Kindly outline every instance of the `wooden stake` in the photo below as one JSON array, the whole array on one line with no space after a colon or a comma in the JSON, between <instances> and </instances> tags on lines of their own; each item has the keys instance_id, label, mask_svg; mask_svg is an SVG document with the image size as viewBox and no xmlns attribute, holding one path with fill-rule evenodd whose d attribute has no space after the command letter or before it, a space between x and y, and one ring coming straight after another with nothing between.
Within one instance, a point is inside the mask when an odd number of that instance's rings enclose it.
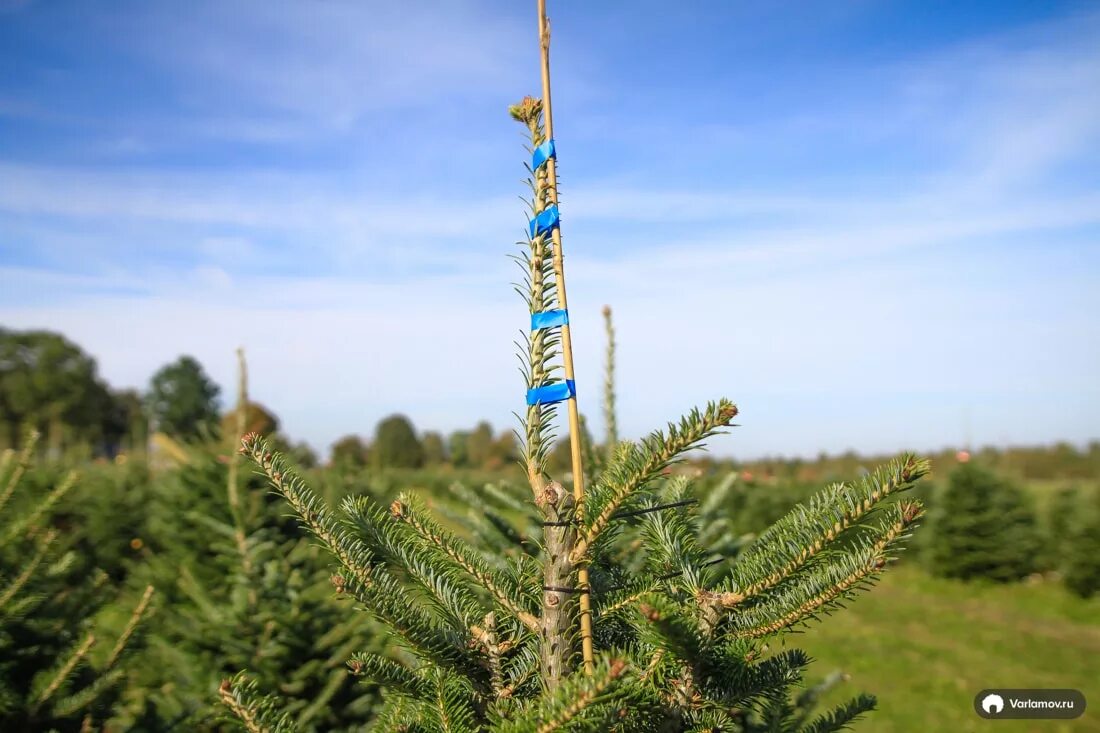
<instances>
[{"instance_id":1,"label":"wooden stake","mask_svg":"<svg viewBox=\"0 0 1100 733\"><path fill-rule=\"evenodd\" d=\"M573 491L578 521L583 519L584 480L579 411L577 400L574 396L567 400L569 430L573 477ZM542 106L546 140L553 140L553 126L549 62L550 28L546 10L546 0L538 0L542 93ZM594 672L594 658L592 636L590 587L586 561L582 560L578 567L577 576L578 580L583 667L588 675ZM560 226L552 229L553 259L559 304L561 309L568 310L564 272ZM565 379L574 380L574 370L570 329L567 323L561 327L561 340ZM558 205L558 198L555 157L551 157L547 162L547 184L551 205Z\"/></svg>"}]
</instances>

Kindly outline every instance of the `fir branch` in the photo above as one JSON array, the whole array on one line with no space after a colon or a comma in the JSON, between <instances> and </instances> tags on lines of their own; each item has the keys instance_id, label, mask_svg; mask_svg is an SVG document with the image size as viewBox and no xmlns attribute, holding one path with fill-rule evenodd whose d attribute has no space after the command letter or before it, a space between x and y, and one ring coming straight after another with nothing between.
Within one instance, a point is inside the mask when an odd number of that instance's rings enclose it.
<instances>
[{"instance_id":1,"label":"fir branch","mask_svg":"<svg viewBox=\"0 0 1100 733\"><path fill-rule=\"evenodd\" d=\"M362 542L352 537L333 519L324 503L286 463L281 455L271 450L267 441L254 433L243 438L241 451L253 461L264 473L275 490L286 499L301 521L329 550L360 586L367 589L371 584L370 552Z\"/></svg>"},{"instance_id":2,"label":"fir branch","mask_svg":"<svg viewBox=\"0 0 1100 733\"><path fill-rule=\"evenodd\" d=\"M37 430L32 429L28 431L21 450L17 459L13 459L13 453L5 452L4 460L0 467L0 478L6 479L4 490L0 495L0 510L2 510L14 493L22 477L29 465L34 455L34 451L40 436ZM10 468L11 474L7 473Z\"/></svg>"},{"instance_id":3,"label":"fir branch","mask_svg":"<svg viewBox=\"0 0 1100 733\"><path fill-rule=\"evenodd\" d=\"M439 733L474 733L477 727L474 712L471 706L468 692L462 683L453 677L449 677L438 671L434 679L434 687L429 698L431 718L436 725Z\"/></svg>"},{"instance_id":4,"label":"fir branch","mask_svg":"<svg viewBox=\"0 0 1100 733\"><path fill-rule=\"evenodd\" d=\"M720 603L728 609L778 585L804 566L848 529L856 525L884 499L910 488L929 472L929 463L908 454L864 477L854 486L838 484L814 496L807 504L798 506L762 534L755 543L740 556L728 585L731 589L722 594Z\"/></svg>"},{"instance_id":5,"label":"fir branch","mask_svg":"<svg viewBox=\"0 0 1100 733\"><path fill-rule=\"evenodd\" d=\"M537 618L523 607L522 589L512 584L507 576L493 570L467 546L434 522L427 516L427 512L410 494L403 494L391 506L391 513L394 518L407 524L422 539L438 549L441 553L459 566L486 589L497 603L530 630L537 631L539 627Z\"/></svg>"},{"instance_id":6,"label":"fir branch","mask_svg":"<svg viewBox=\"0 0 1100 733\"><path fill-rule=\"evenodd\" d=\"M0 596L0 610L18 594L34 574L44 559L50 547L58 534L56 530L50 529L40 541L38 549L25 568L8 586Z\"/></svg>"},{"instance_id":7,"label":"fir branch","mask_svg":"<svg viewBox=\"0 0 1100 733\"><path fill-rule=\"evenodd\" d=\"M244 673L238 673L232 680L224 679L219 687L219 696L221 701L249 733L292 733L296 730L289 713L282 711L278 708L278 698L270 695L261 695L258 691L256 682L246 677Z\"/></svg>"},{"instance_id":8,"label":"fir branch","mask_svg":"<svg viewBox=\"0 0 1100 733\"><path fill-rule=\"evenodd\" d=\"M426 697L429 693L429 684L413 670L395 661L371 652L362 652L354 655L347 663L352 674L372 681L387 689L415 698Z\"/></svg>"},{"instance_id":9,"label":"fir branch","mask_svg":"<svg viewBox=\"0 0 1100 733\"><path fill-rule=\"evenodd\" d=\"M701 412L695 409L677 425L669 423L667 436L658 430L643 440L640 447L632 445L617 454L616 459L607 469L590 494L585 511L585 526L572 554L573 563L581 562L622 504L686 451L696 446L701 441L714 434L722 427L728 426L738 410L730 401L723 399L715 403L711 403Z\"/></svg>"},{"instance_id":10,"label":"fir branch","mask_svg":"<svg viewBox=\"0 0 1100 733\"><path fill-rule=\"evenodd\" d=\"M18 519L9 525L0 542L0 546L4 546L21 534L26 532L35 530L39 528L39 523L52 509L72 488L75 484L78 476L77 471L72 471L42 500L37 504L32 512L26 516Z\"/></svg>"},{"instance_id":11,"label":"fir branch","mask_svg":"<svg viewBox=\"0 0 1100 733\"><path fill-rule=\"evenodd\" d=\"M107 659L102 670L104 672L112 669L117 662L144 616L155 590L152 585L148 585L114 646Z\"/></svg>"},{"instance_id":12,"label":"fir branch","mask_svg":"<svg viewBox=\"0 0 1100 733\"><path fill-rule=\"evenodd\" d=\"M395 522L390 514L361 496L345 498L342 506L347 525L363 538L370 548L390 564L395 566L422 589L441 616L456 630L466 631L474 618L481 616L485 612L474 593L463 583L459 574L462 569L452 562L440 563L438 550L432 545L428 545L403 523Z\"/></svg>"},{"instance_id":13,"label":"fir branch","mask_svg":"<svg viewBox=\"0 0 1100 733\"><path fill-rule=\"evenodd\" d=\"M269 450L266 441L252 434L244 438L242 450L264 471L275 490L285 498L308 529L322 542L341 564L344 572L333 577L338 590L350 593L376 617L397 634L418 656L455 669L476 679L478 675L478 667L465 651L465 640L450 630L440 628L423 617L401 585L382 568L371 566L372 556L368 547L334 520L325 504L307 487L294 470L287 466L282 456Z\"/></svg>"},{"instance_id":14,"label":"fir branch","mask_svg":"<svg viewBox=\"0 0 1100 733\"><path fill-rule=\"evenodd\" d=\"M81 643L66 660L54 675L37 698L31 708L32 713L36 712L42 705L55 694L80 662L85 658L96 641L94 634L89 633Z\"/></svg>"},{"instance_id":15,"label":"fir branch","mask_svg":"<svg viewBox=\"0 0 1100 733\"><path fill-rule=\"evenodd\" d=\"M834 733L848 728L849 724L867 712L874 710L877 705L877 700L873 695L862 694L837 707L816 719L809 725L801 730L800 733Z\"/></svg>"},{"instance_id":16,"label":"fir branch","mask_svg":"<svg viewBox=\"0 0 1100 733\"><path fill-rule=\"evenodd\" d=\"M601 724L617 714L617 709L610 707L627 692L625 682L629 667L624 660L612 658L602 658L596 665L591 675L578 672L565 679L555 687L546 689L540 697L516 713L512 719L493 727L497 733L549 733L574 729L596 731L607 729Z\"/></svg>"},{"instance_id":17,"label":"fir branch","mask_svg":"<svg viewBox=\"0 0 1100 733\"><path fill-rule=\"evenodd\" d=\"M922 509L918 503L908 502L896 507L894 513L878 528L878 538L853 552L839 554L820 570L801 580L781 589L772 597L734 616L734 635L743 638L755 638L776 633L834 605L840 598L848 596L864 582L876 576L887 564L886 550L905 536L908 529L921 515Z\"/></svg>"}]
</instances>

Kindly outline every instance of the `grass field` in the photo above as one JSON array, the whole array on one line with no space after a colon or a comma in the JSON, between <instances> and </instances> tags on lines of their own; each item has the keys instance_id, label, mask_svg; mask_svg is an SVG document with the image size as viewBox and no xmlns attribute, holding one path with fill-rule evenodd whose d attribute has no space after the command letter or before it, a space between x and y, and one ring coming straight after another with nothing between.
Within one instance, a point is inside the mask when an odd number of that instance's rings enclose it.
<instances>
[{"instance_id":1,"label":"grass field","mask_svg":"<svg viewBox=\"0 0 1100 733\"><path fill-rule=\"evenodd\" d=\"M1054 581L1004 586L938 580L913 566L900 566L889 572L878 586L805 634L791 638L790 643L807 650L818 662L812 667L817 678L839 668L852 676L849 683L832 692L828 701L837 702L862 690L878 695L880 707L856 728L881 733L996 731L1000 733L1100 733L1100 597L1087 602L1069 595ZM1019 688L1038 687L1080 689L1090 705L1083 717L1073 721L996 721L980 719L973 711L972 700L981 689L996 687Z\"/></svg>"}]
</instances>

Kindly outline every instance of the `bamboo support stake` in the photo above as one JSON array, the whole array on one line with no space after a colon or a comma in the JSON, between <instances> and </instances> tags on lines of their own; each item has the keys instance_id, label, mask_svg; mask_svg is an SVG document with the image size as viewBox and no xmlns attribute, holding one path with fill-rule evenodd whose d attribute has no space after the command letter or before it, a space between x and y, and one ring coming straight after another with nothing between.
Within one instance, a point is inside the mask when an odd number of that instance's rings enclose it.
<instances>
[{"instance_id":1,"label":"bamboo support stake","mask_svg":"<svg viewBox=\"0 0 1100 733\"><path fill-rule=\"evenodd\" d=\"M584 480L579 410L575 394L567 402L573 481L573 490L577 519L583 519ZM546 0L538 0L542 95L542 106L545 129L545 139L553 140L553 126L549 62L550 28L546 10ZM578 564L577 576L578 580L582 650L585 673L592 674L594 670L594 659L592 633L590 588L586 559ZM560 309L568 310L565 281L560 226L552 229L553 260ZM565 379L574 380L574 371L570 327L567 323L561 327L561 341ZM547 162L547 185L551 205L558 205L558 196L555 157L551 156Z\"/></svg>"}]
</instances>

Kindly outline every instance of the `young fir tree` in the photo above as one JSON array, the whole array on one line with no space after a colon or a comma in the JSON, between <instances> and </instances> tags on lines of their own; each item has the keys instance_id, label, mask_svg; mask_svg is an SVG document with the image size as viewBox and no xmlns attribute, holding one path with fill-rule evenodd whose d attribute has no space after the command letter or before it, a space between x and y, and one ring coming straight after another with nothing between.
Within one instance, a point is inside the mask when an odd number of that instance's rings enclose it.
<instances>
[{"instance_id":1,"label":"young fir tree","mask_svg":"<svg viewBox=\"0 0 1100 733\"><path fill-rule=\"evenodd\" d=\"M226 429L237 437L220 444L187 446L186 463L159 476L156 503L151 509L147 568L168 597L144 660L142 695L135 694L129 723L141 730L224 730L215 704L220 678L247 666L261 683L284 696L286 714L299 731L360 731L371 718L379 696L348 677L345 661L351 653L371 644L373 629L348 618L332 596L326 557L286 514L284 503L266 492L260 480L241 468L239 454L222 455L230 441L239 445L248 418L247 375L243 352L239 354L238 402Z\"/></svg>"},{"instance_id":2,"label":"young fir tree","mask_svg":"<svg viewBox=\"0 0 1100 733\"><path fill-rule=\"evenodd\" d=\"M70 546L74 532L63 532L52 524L58 506L77 482L73 472L51 489L37 494L20 491L35 450L37 434L32 433L18 457L9 450L0 459L0 731L97 730L113 715L141 623L148 611L154 588L148 585L136 600L118 601L105 573L84 566Z\"/></svg>"},{"instance_id":3,"label":"young fir tree","mask_svg":"<svg viewBox=\"0 0 1100 733\"><path fill-rule=\"evenodd\" d=\"M925 554L930 570L938 576L961 579L983 578L1001 582L1020 580L1036 570L1042 547L1035 514L1025 494L1019 487L972 463L965 463L957 467L950 475L946 484L936 496L930 515L930 535Z\"/></svg>"},{"instance_id":4,"label":"young fir tree","mask_svg":"<svg viewBox=\"0 0 1100 733\"><path fill-rule=\"evenodd\" d=\"M557 407L529 396L520 431L528 488L523 501L499 489L464 494L470 505L464 521L441 522L416 495L404 494L385 508L364 497L348 497L334 512L262 438L246 436L242 448L337 562L334 586L388 628L397 644L385 654L359 653L348 663L354 673L382 685L386 702L376 728L385 731L485 731L547 733L554 731L837 731L875 704L864 694L816 718L809 711L819 689L790 698L809 660L798 649L775 649L787 633L831 610L876 579L922 512L918 503L892 500L928 472L927 462L907 455L851 484L834 484L775 523L745 549L704 545L701 536L723 537L723 530L697 522L687 479L666 475L666 469L731 423L738 409L725 398L714 402L638 442L621 442L601 456L580 431L573 431L574 458L584 458L589 490L575 493L548 466ZM535 225L518 258L525 276L520 290L532 315L565 310L559 236ZM276 696L265 695L244 676L222 684L222 699L249 731L286 731L295 729ZM562 388L556 356L569 348L565 326L535 327L520 348L527 389ZM552 161L531 166L531 212L537 224L557 213ZM510 110L529 132L532 149L547 150L542 101L528 98ZM572 483L582 480L574 460Z\"/></svg>"},{"instance_id":5,"label":"young fir tree","mask_svg":"<svg viewBox=\"0 0 1100 733\"><path fill-rule=\"evenodd\" d=\"M1076 504L1077 512L1066 524L1066 540L1062 544L1061 566L1065 585L1073 593L1083 598L1087 598L1100 593L1100 488L1079 493Z\"/></svg>"}]
</instances>

